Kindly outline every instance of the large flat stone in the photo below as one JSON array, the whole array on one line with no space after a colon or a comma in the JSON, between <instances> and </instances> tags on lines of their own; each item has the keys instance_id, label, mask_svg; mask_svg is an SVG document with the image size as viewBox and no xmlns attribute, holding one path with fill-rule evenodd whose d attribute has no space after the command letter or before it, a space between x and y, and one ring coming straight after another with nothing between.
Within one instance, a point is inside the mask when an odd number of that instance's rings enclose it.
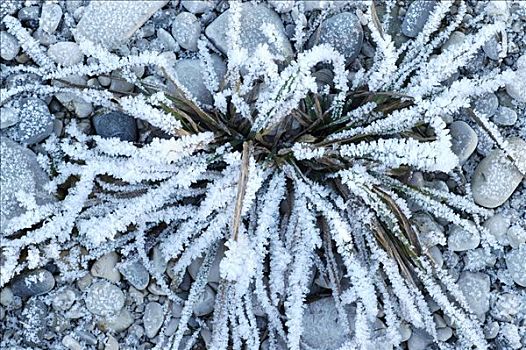
<instances>
[{"instance_id":1,"label":"large flat stone","mask_svg":"<svg viewBox=\"0 0 526 350\"><path fill-rule=\"evenodd\" d=\"M99 43L110 49L117 47L122 44L133 35L134 32L138 29L157 11L167 4L169 0L151 0L147 1L91 1L85 11L77 26L75 34L75 38L77 42L83 38Z\"/></svg>"}]
</instances>

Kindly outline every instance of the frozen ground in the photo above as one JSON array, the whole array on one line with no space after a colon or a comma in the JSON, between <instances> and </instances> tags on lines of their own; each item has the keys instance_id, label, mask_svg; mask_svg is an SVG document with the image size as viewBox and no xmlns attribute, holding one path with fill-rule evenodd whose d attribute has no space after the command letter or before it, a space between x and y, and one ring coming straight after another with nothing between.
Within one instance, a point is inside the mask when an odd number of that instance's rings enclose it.
<instances>
[{"instance_id":1,"label":"frozen ground","mask_svg":"<svg viewBox=\"0 0 526 350\"><path fill-rule=\"evenodd\" d=\"M21 222L58 209L66 195L64 186L50 194L48 190L49 175L56 176L56 159L73 159L76 152L81 165L84 147L70 148L71 156L55 145L65 138L67 128L76 122L81 134L113 137L139 145L149 144L173 125L152 113L146 121L134 118L136 110L114 111L107 99L87 98L83 89L104 90L120 97L162 90L173 94L177 89L160 68L136 64L102 74L88 67L99 64L99 58L85 43L91 40L113 53L106 62L118 62L119 58L150 52L171 64L183 91L188 91L200 105L219 105L210 75L222 82L231 63L227 58L232 45L228 33L232 26L228 1L72 1L3 0L0 6L1 72L1 267L0 321L2 349L169 349L174 338L182 341L179 348L204 349L221 348L215 340L221 323L214 318L216 298L228 298L220 284L231 277L240 282L251 266L219 272L225 250L242 249L244 245L224 247L221 241L200 294L195 297L190 286L200 279L202 257L195 258L182 274L172 272L181 257L168 257L160 240L165 232L156 226L148 236L133 236L141 219L118 228L112 237L103 230L122 224L117 219L97 222L99 216L125 208L127 212L142 215L122 197L104 209L87 210L80 221L94 224L90 227L54 226L49 237L36 235L42 222L27 228ZM469 96L453 114L436 102L452 138L451 149L460 162L451 172L413 170L406 182L415 188L451 192L492 211L487 219L469 217L472 232L432 214L433 210L408 203L415 212L410 221L418 228L420 242L438 267L448 271L466 298L473 319L483 330L483 336L490 349L520 349L526 347L526 57L526 8L522 1L453 1L439 27L437 38L460 11L465 11L448 39L428 51L419 66L424 67L449 49L466 45L471 36L498 21L503 26L454 73L436 85L448 87L465 79L481 80L476 96ZM259 44L269 44L271 54L282 57L280 70L300 52L321 43L329 44L344 57L348 85L362 74L389 62L377 60L378 45L368 26L367 1L297 1L265 1L243 5L237 25L239 45L247 56L261 54ZM396 338L402 347L410 350L468 348L458 330L462 328L434 302L428 300L435 339L427 331L402 321L394 334L382 301L367 330L359 329L360 307L352 293L342 294L352 300L345 308L349 323L342 320L342 307L331 298L351 283L340 256L316 260L305 276L307 305L301 315L301 349L336 349L342 346L372 349L391 349L390 336ZM380 22L389 7L392 17L386 28L397 48L416 41L436 6L436 1L376 1ZM268 349L293 348L293 338L286 341L276 334L266 311L257 302L245 328L257 329L259 340L229 346ZM322 64L313 68L314 85L332 84L335 73ZM507 70L512 78L495 87L485 80ZM288 307L278 285L274 296L279 313ZM163 165L154 162L151 181L164 180ZM364 343L348 341L361 331L372 336ZM56 68L72 67L69 76L57 78L53 75ZM493 122L489 128L471 115L472 110ZM86 203L92 204L105 197L86 196ZM155 154L164 157L174 156L160 147ZM276 319L295 330L283 314ZM183 306L187 299L196 298L188 311ZM335 277L328 272L330 260L334 264ZM190 141L182 151L199 147ZM291 276L281 288L292 288ZM149 171L145 165L137 161L136 168ZM276 244L276 255L287 250ZM136 191L147 191L137 182ZM124 176L134 177L131 167ZM34 85L34 90L15 89ZM64 201L73 208L80 203ZM44 76L38 69L50 68ZM111 166L126 166L116 161Z\"/></svg>"}]
</instances>

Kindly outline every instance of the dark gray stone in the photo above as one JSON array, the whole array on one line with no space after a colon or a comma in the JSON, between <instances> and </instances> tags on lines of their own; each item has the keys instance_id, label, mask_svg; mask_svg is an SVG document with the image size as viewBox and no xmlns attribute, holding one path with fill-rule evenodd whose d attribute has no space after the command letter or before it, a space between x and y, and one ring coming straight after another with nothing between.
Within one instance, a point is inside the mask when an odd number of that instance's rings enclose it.
<instances>
[{"instance_id":1,"label":"dark gray stone","mask_svg":"<svg viewBox=\"0 0 526 350\"><path fill-rule=\"evenodd\" d=\"M344 12L331 17L322 23L320 29L313 34L309 41L308 46L310 48L318 44L328 44L339 52L345 57L347 61L351 61L359 55L363 42L363 30L359 20L355 15L349 12Z\"/></svg>"},{"instance_id":2,"label":"dark gray stone","mask_svg":"<svg viewBox=\"0 0 526 350\"><path fill-rule=\"evenodd\" d=\"M30 297L35 296L42 295L47 293L53 289L55 285L55 280L52 274L48 271L44 269L38 269L32 271L26 272L18 276L13 279L11 287L13 294L22 297Z\"/></svg>"},{"instance_id":3,"label":"dark gray stone","mask_svg":"<svg viewBox=\"0 0 526 350\"><path fill-rule=\"evenodd\" d=\"M452 138L451 141L451 146L453 153L455 153L459 159L460 164L464 163L476 149L478 142L478 137L474 130L466 123L462 121L455 121L449 125L450 133Z\"/></svg>"},{"instance_id":4,"label":"dark gray stone","mask_svg":"<svg viewBox=\"0 0 526 350\"><path fill-rule=\"evenodd\" d=\"M401 28L403 34L409 37L417 37L424 27L429 17L436 5L436 1L432 0L414 0L409 6L405 15Z\"/></svg>"},{"instance_id":5,"label":"dark gray stone","mask_svg":"<svg viewBox=\"0 0 526 350\"><path fill-rule=\"evenodd\" d=\"M131 116L118 112L111 112L105 114L97 115L92 118L93 125L97 134L105 138L116 137L123 141L128 141L133 142L137 140L137 127L135 119Z\"/></svg>"}]
</instances>

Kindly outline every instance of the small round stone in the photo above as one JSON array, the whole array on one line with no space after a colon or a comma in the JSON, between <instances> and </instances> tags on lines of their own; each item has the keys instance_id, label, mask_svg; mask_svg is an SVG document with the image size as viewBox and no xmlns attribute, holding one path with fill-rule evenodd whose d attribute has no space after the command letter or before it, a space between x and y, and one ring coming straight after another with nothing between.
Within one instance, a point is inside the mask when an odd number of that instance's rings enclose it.
<instances>
[{"instance_id":1,"label":"small round stone","mask_svg":"<svg viewBox=\"0 0 526 350\"><path fill-rule=\"evenodd\" d=\"M122 266L119 270L123 275L126 280L134 287L138 290L144 290L148 286L149 282L149 274L147 270L141 262L135 260L135 262Z\"/></svg>"},{"instance_id":2,"label":"small round stone","mask_svg":"<svg viewBox=\"0 0 526 350\"><path fill-rule=\"evenodd\" d=\"M5 60L9 61L13 59L18 55L20 48L18 41L14 36L4 31L0 31L0 40L1 44L0 53L0 57Z\"/></svg>"},{"instance_id":3,"label":"small round stone","mask_svg":"<svg viewBox=\"0 0 526 350\"><path fill-rule=\"evenodd\" d=\"M151 302L146 305L145 311L143 317L143 321L145 332L147 337L151 338L155 337L155 336L161 327L163 323L164 319L164 315L162 306L156 302Z\"/></svg>"},{"instance_id":4,"label":"small round stone","mask_svg":"<svg viewBox=\"0 0 526 350\"><path fill-rule=\"evenodd\" d=\"M4 129L11 126L15 125L19 121L19 117L17 111L14 109L10 107L5 106L0 109L0 129Z\"/></svg>"},{"instance_id":5,"label":"small round stone","mask_svg":"<svg viewBox=\"0 0 526 350\"><path fill-rule=\"evenodd\" d=\"M470 307L471 311L477 315L483 315L489 310L490 282L489 276L483 273L464 271L461 275L457 283L465 297L467 302Z\"/></svg>"},{"instance_id":6,"label":"small round stone","mask_svg":"<svg viewBox=\"0 0 526 350\"><path fill-rule=\"evenodd\" d=\"M46 103L38 98L24 98L15 101L11 107L17 111L19 122L6 130L5 133L9 138L17 142L30 145L40 142L53 133L53 124L54 116L50 113Z\"/></svg>"},{"instance_id":7,"label":"small round stone","mask_svg":"<svg viewBox=\"0 0 526 350\"><path fill-rule=\"evenodd\" d=\"M111 112L105 114L97 115L92 118L94 128L97 134L105 138L116 137L123 141L128 141L133 142L137 140L137 127L135 119L129 115L118 112Z\"/></svg>"},{"instance_id":8,"label":"small round stone","mask_svg":"<svg viewBox=\"0 0 526 350\"><path fill-rule=\"evenodd\" d=\"M508 229L507 233L508 241L512 248L516 249L522 244L526 242L526 230L522 227L518 225L513 225Z\"/></svg>"},{"instance_id":9,"label":"small round stone","mask_svg":"<svg viewBox=\"0 0 526 350\"><path fill-rule=\"evenodd\" d=\"M353 13L348 12L344 12L331 17L322 23L319 32L315 32L309 41L308 47L312 47L318 44L328 44L342 54L343 54L348 62L354 60L360 52L363 42L363 30L359 20Z\"/></svg>"},{"instance_id":10,"label":"small round stone","mask_svg":"<svg viewBox=\"0 0 526 350\"><path fill-rule=\"evenodd\" d=\"M493 93L488 93L483 95L479 98L473 103L475 111L479 113L483 114L487 117L493 116L496 112L499 106L498 97Z\"/></svg>"},{"instance_id":11,"label":"small round stone","mask_svg":"<svg viewBox=\"0 0 526 350\"><path fill-rule=\"evenodd\" d=\"M463 164L471 155L475 150L477 146L478 142L478 136L470 126L466 123L462 121L455 121L449 125L450 132L452 137L451 144L452 151L456 154L459 159L460 164Z\"/></svg>"},{"instance_id":12,"label":"small round stone","mask_svg":"<svg viewBox=\"0 0 526 350\"><path fill-rule=\"evenodd\" d=\"M181 5L188 11L194 14L198 14L206 12L210 10L214 7L214 2L210 0L181 0Z\"/></svg>"},{"instance_id":13,"label":"small round stone","mask_svg":"<svg viewBox=\"0 0 526 350\"><path fill-rule=\"evenodd\" d=\"M208 314L212 312L214 308L215 300L215 292L211 288L207 286L205 290L196 303L194 304L193 311L196 316L203 316Z\"/></svg>"},{"instance_id":14,"label":"small round stone","mask_svg":"<svg viewBox=\"0 0 526 350\"><path fill-rule=\"evenodd\" d=\"M523 178L523 175L511 160L509 160L505 153L500 150L493 150L478 165L473 175L471 185L473 198L478 205L489 208L495 208L503 204L512 194L521 182ZM508 142L509 147L517 157L516 162L526 167L526 155L524 151L526 148L526 142L518 138L510 138Z\"/></svg>"},{"instance_id":15,"label":"small round stone","mask_svg":"<svg viewBox=\"0 0 526 350\"><path fill-rule=\"evenodd\" d=\"M77 297L76 296L75 292L71 289L68 288L56 294L52 301L52 306L55 311L66 311L70 309L75 302Z\"/></svg>"},{"instance_id":16,"label":"small round stone","mask_svg":"<svg viewBox=\"0 0 526 350\"><path fill-rule=\"evenodd\" d=\"M49 57L55 62L60 65L65 66L71 66L82 62L84 58L84 54L80 50L80 48L78 44L74 42L57 42L49 47L48 52Z\"/></svg>"},{"instance_id":17,"label":"small round stone","mask_svg":"<svg viewBox=\"0 0 526 350\"><path fill-rule=\"evenodd\" d=\"M119 261L119 257L117 253L113 252L109 252L98 259L93 265L90 271L94 277L99 277L104 278L112 282L116 283L120 281L120 272L116 269L116 265Z\"/></svg>"},{"instance_id":18,"label":"small round stone","mask_svg":"<svg viewBox=\"0 0 526 350\"><path fill-rule=\"evenodd\" d=\"M521 300L519 296L515 294L511 293L503 293L497 296L494 301L490 312L493 318L500 321L508 322L512 321L515 315L519 312L521 304Z\"/></svg>"},{"instance_id":19,"label":"small round stone","mask_svg":"<svg viewBox=\"0 0 526 350\"><path fill-rule=\"evenodd\" d=\"M193 51L197 51L197 43L199 36L201 32L201 26L199 21L196 16L191 13L187 12L182 12L176 17L172 26L172 36L176 39L178 43L182 48L187 49Z\"/></svg>"},{"instance_id":20,"label":"small round stone","mask_svg":"<svg viewBox=\"0 0 526 350\"><path fill-rule=\"evenodd\" d=\"M13 294L22 297L30 297L35 296L42 295L47 293L53 289L55 285L55 280L52 274L48 270L42 269L39 269L27 272L14 278L11 287Z\"/></svg>"},{"instance_id":21,"label":"small round stone","mask_svg":"<svg viewBox=\"0 0 526 350\"><path fill-rule=\"evenodd\" d=\"M470 250L475 248L479 245L480 241L480 235L476 232L471 232L464 229L456 225L452 225L448 233L448 248L454 251L463 251Z\"/></svg>"},{"instance_id":22,"label":"small round stone","mask_svg":"<svg viewBox=\"0 0 526 350\"><path fill-rule=\"evenodd\" d=\"M523 287L526 287L526 244L522 243L518 249L511 250L506 256L506 265L515 283Z\"/></svg>"},{"instance_id":23,"label":"small round stone","mask_svg":"<svg viewBox=\"0 0 526 350\"><path fill-rule=\"evenodd\" d=\"M97 282L91 285L88 291L86 299L86 306L91 313L101 316L113 315L118 313L124 305L125 299L124 293L117 286L105 281Z\"/></svg>"},{"instance_id":24,"label":"small round stone","mask_svg":"<svg viewBox=\"0 0 526 350\"><path fill-rule=\"evenodd\" d=\"M43 30L49 34L53 34L56 30L59 24L62 17L62 9L60 5L51 3L43 3L40 18L40 26Z\"/></svg>"},{"instance_id":25,"label":"small round stone","mask_svg":"<svg viewBox=\"0 0 526 350\"><path fill-rule=\"evenodd\" d=\"M514 125L517 121L518 117L516 111L508 107L503 106L499 106L495 114L493 115L492 120L497 124L503 126L510 126Z\"/></svg>"}]
</instances>

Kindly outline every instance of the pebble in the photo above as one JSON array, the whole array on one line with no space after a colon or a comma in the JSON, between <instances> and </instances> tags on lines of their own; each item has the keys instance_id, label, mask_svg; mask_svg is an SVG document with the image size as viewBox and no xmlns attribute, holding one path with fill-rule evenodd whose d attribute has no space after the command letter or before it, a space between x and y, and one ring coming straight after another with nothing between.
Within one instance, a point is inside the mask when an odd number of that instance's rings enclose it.
<instances>
[{"instance_id":1,"label":"pebble","mask_svg":"<svg viewBox=\"0 0 526 350\"><path fill-rule=\"evenodd\" d=\"M412 220L420 232L419 239L420 242L423 247L428 248L438 244L443 244L442 239L444 236L444 228L440 225L428 214L420 212L413 215Z\"/></svg>"},{"instance_id":2,"label":"pebble","mask_svg":"<svg viewBox=\"0 0 526 350\"><path fill-rule=\"evenodd\" d=\"M520 245L518 249L512 249L506 256L506 265L509 272L511 276L515 283L523 287L526 287L526 244L524 243Z\"/></svg>"},{"instance_id":3,"label":"pebble","mask_svg":"<svg viewBox=\"0 0 526 350\"><path fill-rule=\"evenodd\" d=\"M75 339L70 335L65 335L62 340L62 344L68 349L73 350L82 350L82 345Z\"/></svg>"},{"instance_id":4,"label":"pebble","mask_svg":"<svg viewBox=\"0 0 526 350\"><path fill-rule=\"evenodd\" d=\"M62 291L57 293L54 297L52 301L52 306L55 311L63 312L68 310L72 307L75 302L77 298L76 294L72 289L68 288Z\"/></svg>"},{"instance_id":5,"label":"pebble","mask_svg":"<svg viewBox=\"0 0 526 350\"><path fill-rule=\"evenodd\" d=\"M30 297L35 296L42 295L47 293L53 289L55 285L55 280L52 274L48 271L44 269L38 269L32 271L26 272L14 278L12 282L11 287L13 294L22 297Z\"/></svg>"},{"instance_id":6,"label":"pebble","mask_svg":"<svg viewBox=\"0 0 526 350\"><path fill-rule=\"evenodd\" d=\"M13 59L18 55L20 48L18 41L14 36L5 31L0 31L0 40L1 44L0 53L0 57L5 60L9 61Z\"/></svg>"},{"instance_id":7,"label":"pebble","mask_svg":"<svg viewBox=\"0 0 526 350\"><path fill-rule=\"evenodd\" d=\"M210 10L214 7L214 2L210 0L181 0L180 2L183 7L188 11L194 14L198 14L206 12Z\"/></svg>"},{"instance_id":8,"label":"pebble","mask_svg":"<svg viewBox=\"0 0 526 350\"><path fill-rule=\"evenodd\" d=\"M491 59L492 60L498 60L499 58L499 45L495 36L492 36L483 46L483 50L487 57Z\"/></svg>"},{"instance_id":9,"label":"pebble","mask_svg":"<svg viewBox=\"0 0 526 350\"><path fill-rule=\"evenodd\" d=\"M478 98L473 104L473 108L479 113L483 114L487 117L493 116L496 112L499 106L498 97L493 93L487 93Z\"/></svg>"},{"instance_id":10,"label":"pebble","mask_svg":"<svg viewBox=\"0 0 526 350\"><path fill-rule=\"evenodd\" d=\"M302 341L309 347L317 349L337 349L344 343L349 340L350 336L340 321L340 315L339 315L333 298L323 298L308 304L304 311L302 320L303 330L301 337Z\"/></svg>"},{"instance_id":11,"label":"pebble","mask_svg":"<svg viewBox=\"0 0 526 350\"><path fill-rule=\"evenodd\" d=\"M30 145L39 143L53 133L53 124L54 116L50 113L46 103L40 99L30 97L32 98L23 98L15 100L12 106L17 112L19 120L18 123L9 128L4 131L5 135L17 142Z\"/></svg>"},{"instance_id":12,"label":"pebble","mask_svg":"<svg viewBox=\"0 0 526 350\"><path fill-rule=\"evenodd\" d=\"M163 323L164 319L164 315L162 306L156 302L151 302L146 305L145 311L143 317L143 321L145 332L148 338L153 338L157 334Z\"/></svg>"},{"instance_id":13,"label":"pebble","mask_svg":"<svg viewBox=\"0 0 526 350\"><path fill-rule=\"evenodd\" d=\"M240 25L241 29L240 36L240 43L241 47L245 48L249 54L254 52L259 44L268 44L271 53L281 55L286 59L293 56L293 52L292 47L286 35L284 26L278 14L263 4L243 3L241 7ZM227 34L230 22L231 10L229 9L216 18L205 30L205 34L222 53L226 55L228 48L228 39ZM271 44L261 28L266 24L271 24L274 28L273 32L277 40L277 44Z\"/></svg>"},{"instance_id":14,"label":"pebble","mask_svg":"<svg viewBox=\"0 0 526 350\"><path fill-rule=\"evenodd\" d=\"M199 21L196 16L191 13L187 12L183 12L177 15L172 26L172 35L180 46L185 49L193 51L197 51L197 44L199 36L201 32L201 26Z\"/></svg>"},{"instance_id":15,"label":"pebble","mask_svg":"<svg viewBox=\"0 0 526 350\"><path fill-rule=\"evenodd\" d=\"M412 334L407 343L408 349L411 350L424 350L428 349L428 347L433 341L433 339L428 333L421 329L413 329L413 330Z\"/></svg>"},{"instance_id":16,"label":"pebble","mask_svg":"<svg viewBox=\"0 0 526 350\"><path fill-rule=\"evenodd\" d=\"M503 293L498 295L492 304L490 313L493 318L499 321L509 322L513 321L515 315L519 312L521 305L521 300L519 296L515 294L509 293Z\"/></svg>"},{"instance_id":17,"label":"pebble","mask_svg":"<svg viewBox=\"0 0 526 350\"><path fill-rule=\"evenodd\" d=\"M48 307L40 300L32 298L31 297L25 305L21 315L20 324L23 331L22 335L24 343L30 346L31 350L37 347L43 348L44 342L44 333L46 332L47 326L46 318L48 314Z\"/></svg>"},{"instance_id":18,"label":"pebble","mask_svg":"<svg viewBox=\"0 0 526 350\"><path fill-rule=\"evenodd\" d=\"M456 225L452 225L448 233L448 248L454 251L464 251L474 249L480 244L480 236L478 232L473 233L465 230L461 227Z\"/></svg>"},{"instance_id":19,"label":"pebble","mask_svg":"<svg viewBox=\"0 0 526 350\"><path fill-rule=\"evenodd\" d=\"M217 255L215 257L212 263L211 263L208 275L208 283L219 283L220 277L220 263L224 256L225 250L224 246L225 245L221 244L218 249ZM197 276L198 272L203 260L201 257L197 259L193 259L195 260L190 264L188 268L188 272L194 281Z\"/></svg>"},{"instance_id":20,"label":"pebble","mask_svg":"<svg viewBox=\"0 0 526 350\"><path fill-rule=\"evenodd\" d=\"M209 105L213 104L213 99L212 95L205 85L205 81L204 70L200 61L196 59L183 59L177 61L174 67L179 81L198 102ZM219 56L215 55L212 55L212 64L216 75L220 81L223 79L226 73L226 66Z\"/></svg>"},{"instance_id":21,"label":"pebble","mask_svg":"<svg viewBox=\"0 0 526 350\"><path fill-rule=\"evenodd\" d=\"M119 344L117 340L112 335L108 335L108 337L104 344L104 350L119 350Z\"/></svg>"},{"instance_id":22,"label":"pebble","mask_svg":"<svg viewBox=\"0 0 526 350\"><path fill-rule=\"evenodd\" d=\"M85 300L86 306L90 312L96 315L102 316L115 315L123 308L125 300L124 293L116 286L106 281L100 281L91 285L89 289Z\"/></svg>"},{"instance_id":23,"label":"pebble","mask_svg":"<svg viewBox=\"0 0 526 350\"><path fill-rule=\"evenodd\" d=\"M179 46L178 44L171 34L162 28L157 29L157 37L160 41L165 49L169 51L173 51L175 52L179 51Z\"/></svg>"},{"instance_id":24,"label":"pebble","mask_svg":"<svg viewBox=\"0 0 526 350\"><path fill-rule=\"evenodd\" d=\"M19 117L17 111L14 109L10 107L5 106L0 108L0 129L4 129L14 125L19 122Z\"/></svg>"},{"instance_id":25,"label":"pebble","mask_svg":"<svg viewBox=\"0 0 526 350\"><path fill-rule=\"evenodd\" d=\"M0 292L0 304L7 307L11 305L13 303L14 299L14 295L10 287L3 287Z\"/></svg>"},{"instance_id":26,"label":"pebble","mask_svg":"<svg viewBox=\"0 0 526 350\"><path fill-rule=\"evenodd\" d=\"M497 335L500 329L499 323L495 321L494 321L485 325L484 330L484 335L486 339L494 339Z\"/></svg>"},{"instance_id":27,"label":"pebble","mask_svg":"<svg viewBox=\"0 0 526 350\"><path fill-rule=\"evenodd\" d=\"M522 227L518 225L514 225L508 229L507 233L508 241L512 248L517 249L518 249L520 245L526 242L526 230Z\"/></svg>"},{"instance_id":28,"label":"pebble","mask_svg":"<svg viewBox=\"0 0 526 350\"><path fill-rule=\"evenodd\" d=\"M97 115L92 118L93 125L97 134L105 138L116 137L123 141L128 141L133 142L137 140L137 127L135 119L133 117L116 111Z\"/></svg>"},{"instance_id":29,"label":"pebble","mask_svg":"<svg viewBox=\"0 0 526 350\"><path fill-rule=\"evenodd\" d=\"M443 327L445 328L441 328L437 329L437 339L441 341L446 341L451 338L453 334L453 330L449 327Z\"/></svg>"},{"instance_id":30,"label":"pebble","mask_svg":"<svg viewBox=\"0 0 526 350\"><path fill-rule=\"evenodd\" d=\"M514 125L517 121L518 117L516 111L508 107L503 106L499 106L496 112L492 117L492 121L498 125L503 126L510 126Z\"/></svg>"},{"instance_id":31,"label":"pebble","mask_svg":"<svg viewBox=\"0 0 526 350\"><path fill-rule=\"evenodd\" d=\"M517 69L515 72L516 78L512 79L506 83L506 93L514 99L519 102L526 103L526 55L522 55L517 61Z\"/></svg>"},{"instance_id":32,"label":"pebble","mask_svg":"<svg viewBox=\"0 0 526 350\"><path fill-rule=\"evenodd\" d=\"M138 29L156 12L169 2L166 0L151 0L149 1L91 1L84 10L81 18L76 27L75 38L78 43L83 37L98 43L110 49L115 48L126 42L134 33Z\"/></svg>"},{"instance_id":33,"label":"pebble","mask_svg":"<svg viewBox=\"0 0 526 350\"><path fill-rule=\"evenodd\" d=\"M62 17L62 9L60 5L46 2L42 6L40 18L40 26L43 30L49 34L53 34L57 29L59 24Z\"/></svg>"},{"instance_id":34,"label":"pebble","mask_svg":"<svg viewBox=\"0 0 526 350\"><path fill-rule=\"evenodd\" d=\"M99 322L99 326L104 330L109 330L113 332L118 333L122 332L130 327L134 323L134 319L130 312L124 307L118 314L113 316L109 316Z\"/></svg>"},{"instance_id":35,"label":"pebble","mask_svg":"<svg viewBox=\"0 0 526 350\"><path fill-rule=\"evenodd\" d=\"M404 35L410 37L417 37L424 27L430 15L434 9L436 5L436 1L422 0L415 0L410 4L408 8L401 26L401 30Z\"/></svg>"},{"instance_id":36,"label":"pebble","mask_svg":"<svg viewBox=\"0 0 526 350\"><path fill-rule=\"evenodd\" d=\"M466 123L462 121L455 121L449 125L450 133L452 138L451 141L451 148L453 152L459 159L460 164L463 164L471 155L475 150L477 146L478 142L478 137L474 130Z\"/></svg>"},{"instance_id":37,"label":"pebble","mask_svg":"<svg viewBox=\"0 0 526 350\"><path fill-rule=\"evenodd\" d=\"M208 286L206 286L204 291L196 302L193 307L193 312L195 316L203 316L208 314L212 312L214 308L215 300L215 292Z\"/></svg>"},{"instance_id":38,"label":"pebble","mask_svg":"<svg viewBox=\"0 0 526 350\"><path fill-rule=\"evenodd\" d=\"M437 268L441 268L443 266L443 262L444 262L442 254L438 246L433 246L428 249L428 252L432 259L435 264L436 264Z\"/></svg>"},{"instance_id":39,"label":"pebble","mask_svg":"<svg viewBox=\"0 0 526 350\"><path fill-rule=\"evenodd\" d=\"M489 309L490 285L490 280L489 276L483 273L464 271L461 275L457 283L460 289L464 295L469 306L472 312L480 316L486 313Z\"/></svg>"},{"instance_id":40,"label":"pebble","mask_svg":"<svg viewBox=\"0 0 526 350\"><path fill-rule=\"evenodd\" d=\"M466 36L463 32L457 31L453 31L455 32L452 32L447 41L441 46L442 51L444 51L454 46L461 45L464 41Z\"/></svg>"},{"instance_id":41,"label":"pebble","mask_svg":"<svg viewBox=\"0 0 526 350\"><path fill-rule=\"evenodd\" d=\"M81 63L84 59L84 54L82 53L78 44L74 42L57 42L49 47L48 52L49 57L56 63L63 66L70 66Z\"/></svg>"},{"instance_id":42,"label":"pebble","mask_svg":"<svg viewBox=\"0 0 526 350\"><path fill-rule=\"evenodd\" d=\"M127 281L135 288L138 290L144 290L148 286L150 277L147 270L142 263L138 261L134 261L133 263L122 266L119 270Z\"/></svg>"},{"instance_id":43,"label":"pebble","mask_svg":"<svg viewBox=\"0 0 526 350\"><path fill-rule=\"evenodd\" d=\"M118 283L120 280L120 274L116 267L119 260L119 255L115 252L109 252L98 259L93 265L90 270L91 274L95 277L98 277L106 279L111 282Z\"/></svg>"},{"instance_id":44,"label":"pebble","mask_svg":"<svg viewBox=\"0 0 526 350\"><path fill-rule=\"evenodd\" d=\"M508 245L507 235L507 231L510 226L511 222L509 218L499 213L493 216L484 222L483 227L488 229L489 233L494 236L497 241L501 244Z\"/></svg>"},{"instance_id":45,"label":"pebble","mask_svg":"<svg viewBox=\"0 0 526 350\"><path fill-rule=\"evenodd\" d=\"M473 175L471 185L473 197L476 203L484 207L491 208L495 208L503 204L512 194L521 182L524 176L506 156L502 150L497 149L490 152L478 165ZM526 155L524 151L526 148L526 142L518 138L510 138L508 141L509 147L518 157L517 162L526 168Z\"/></svg>"},{"instance_id":46,"label":"pebble","mask_svg":"<svg viewBox=\"0 0 526 350\"><path fill-rule=\"evenodd\" d=\"M363 42L363 29L357 17L352 13L348 12L344 12L331 17L322 23L320 30L315 32L309 41L308 46L309 48L319 44L328 44L342 54L346 58L347 62L354 60L360 52Z\"/></svg>"}]
</instances>

